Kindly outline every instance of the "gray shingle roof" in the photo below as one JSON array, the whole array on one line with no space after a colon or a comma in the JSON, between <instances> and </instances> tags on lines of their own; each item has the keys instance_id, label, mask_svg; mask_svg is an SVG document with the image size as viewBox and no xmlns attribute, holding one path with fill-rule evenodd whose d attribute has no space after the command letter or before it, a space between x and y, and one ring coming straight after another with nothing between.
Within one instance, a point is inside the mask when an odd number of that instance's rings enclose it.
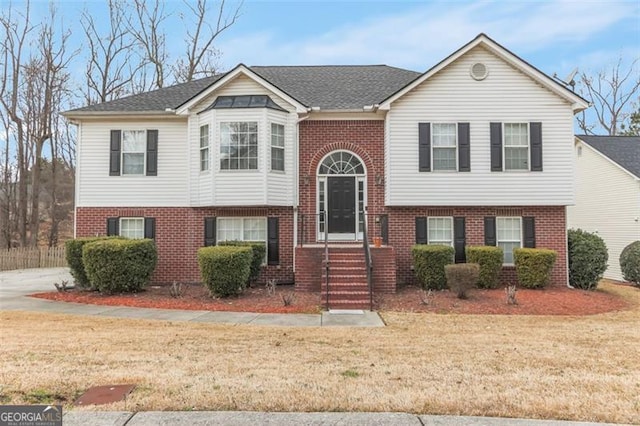
<instances>
[{"instance_id":1,"label":"gray shingle roof","mask_svg":"<svg viewBox=\"0 0 640 426\"><path fill-rule=\"evenodd\" d=\"M577 135L577 137L637 177L640 178L640 136L601 136Z\"/></svg>"},{"instance_id":2,"label":"gray shingle roof","mask_svg":"<svg viewBox=\"0 0 640 426\"><path fill-rule=\"evenodd\" d=\"M420 73L408 70L381 65L370 66L263 66L249 67L254 72L307 107L319 107L326 110L347 109L362 109L363 106L376 104L418 77ZM201 79L107 102L67 111L67 113L105 112L106 113L163 111L168 108L174 109L188 101L225 75L221 74L216 76Z\"/></svg>"}]
</instances>

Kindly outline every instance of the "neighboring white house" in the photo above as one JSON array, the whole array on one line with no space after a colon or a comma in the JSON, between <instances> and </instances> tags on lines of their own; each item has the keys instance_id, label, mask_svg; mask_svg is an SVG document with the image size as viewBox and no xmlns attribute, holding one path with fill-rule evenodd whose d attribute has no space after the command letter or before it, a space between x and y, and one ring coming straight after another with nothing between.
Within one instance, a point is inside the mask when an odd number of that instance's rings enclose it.
<instances>
[{"instance_id":1,"label":"neighboring white house","mask_svg":"<svg viewBox=\"0 0 640 426\"><path fill-rule=\"evenodd\" d=\"M568 224L570 228L580 228L586 231L595 232L603 238L607 246L609 254L609 265L604 277L610 279L623 280L619 262L619 256L626 245L640 239L640 137L600 136L578 135L575 142L576 164L576 205L568 207Z\"/></svg>"}]
</instances>

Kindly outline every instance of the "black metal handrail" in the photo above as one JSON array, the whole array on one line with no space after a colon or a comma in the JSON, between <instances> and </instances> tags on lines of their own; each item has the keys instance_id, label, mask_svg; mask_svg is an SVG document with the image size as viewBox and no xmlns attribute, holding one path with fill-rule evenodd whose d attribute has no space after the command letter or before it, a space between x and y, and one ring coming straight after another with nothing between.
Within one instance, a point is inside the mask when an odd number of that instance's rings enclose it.
<instances>
[{"instance_id":1,"label":"black metal handrail","mask_svg":"<svg viewBox=\"0 0 640 426\"><path fill-rule=\"evenodd\" d=\"M326 294L326 307L329 311L329 283L330 263L329 259L328 238L328 233L325 227L324 238L324 246L325 260L324 258L325 266L325 272ZM326 213L324 211L320 213L319 218ZM322 219L326 219L323 216ZM326 221L325 224L326 227Z\"/></svg>"},{"instance_id":2,"label":"black metal handrail","mask_svg":"<svg viewBox=\"0 0 640 426\"><path fill-rule=\"evenodd\" d=\"M365 207L365 211L363 213L363 245L365 257L365 261L367 276L367 282L369 293L370 310L373 311L373 300L372 277L372 271L373 267L372 262L370 246L368 240L368 215Z\"/></svg>"}]
</instances>

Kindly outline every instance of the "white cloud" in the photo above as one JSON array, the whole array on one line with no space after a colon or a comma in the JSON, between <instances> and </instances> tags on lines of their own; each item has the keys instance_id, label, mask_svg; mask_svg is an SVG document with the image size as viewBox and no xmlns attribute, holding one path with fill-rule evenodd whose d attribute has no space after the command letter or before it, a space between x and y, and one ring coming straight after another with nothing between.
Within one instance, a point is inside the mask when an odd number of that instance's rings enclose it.
<instances>
[{"instance_id":1,"label":"white cloud","mask_svg":"<svg viewBox=\"0 0 640 426\"><path fill-rule=\"evenodd\" d=\"M543 2L492 2L478 1L471 3L441 3L418 5L408 11L355 21L347 25L329 29L323 34L310 39L298 36L289 40L277 39L273 32L265 31L253 33L223 41L219 46L224 54L223 61L229 67L241 61L249 65L286 64L346 64L385 63L420 70L425 70L483 31L509 48L522 54L540 50L556 43L579 43L589 39L598 33L627 18L637 14L637 6L632 2L601 2L558 0ZM327 7L334 7L335 3L327 3Z\"/></svg>"}]
</instances>

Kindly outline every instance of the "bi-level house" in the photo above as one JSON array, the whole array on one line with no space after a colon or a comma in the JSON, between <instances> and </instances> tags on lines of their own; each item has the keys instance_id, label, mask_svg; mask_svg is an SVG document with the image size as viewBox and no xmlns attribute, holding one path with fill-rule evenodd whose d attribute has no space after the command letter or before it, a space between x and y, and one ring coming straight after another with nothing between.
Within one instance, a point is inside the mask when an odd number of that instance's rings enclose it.
<instances>
[{"instance_id":1,"label":"bi-level house","mask_svg":"<svg viewBox=\"0 0 640 426\"><path fill-rule=\"evenodd\" d=\"M332 279L337 299L348 292L338 285L358 284L363 267L362 237L381 237L383 245L371 248L374 291L394 292L397 284L414 281L410 250L414 243L449 244L456 249L456 261L464 261L465 245L498 245L504 249L503 282L514 284L513 249L519 247L545 247L559 252L552 278L554 286L567 284L566 207L574 202L573 115L589 106L586 101L482 33L423 74L384 65L360 66L237 66L228 73L66 112L66 117L78 125L76 213L76 236L116 234L134 238L154 237L159 251L159 262L154 278L157 282L199 282L196 254L198 248L225 240L256 240L266 242L268 251L262 278L296 283L298 289L319 290L324 279L324 244L327 240Z\"/></svg>"}]
</instances>

